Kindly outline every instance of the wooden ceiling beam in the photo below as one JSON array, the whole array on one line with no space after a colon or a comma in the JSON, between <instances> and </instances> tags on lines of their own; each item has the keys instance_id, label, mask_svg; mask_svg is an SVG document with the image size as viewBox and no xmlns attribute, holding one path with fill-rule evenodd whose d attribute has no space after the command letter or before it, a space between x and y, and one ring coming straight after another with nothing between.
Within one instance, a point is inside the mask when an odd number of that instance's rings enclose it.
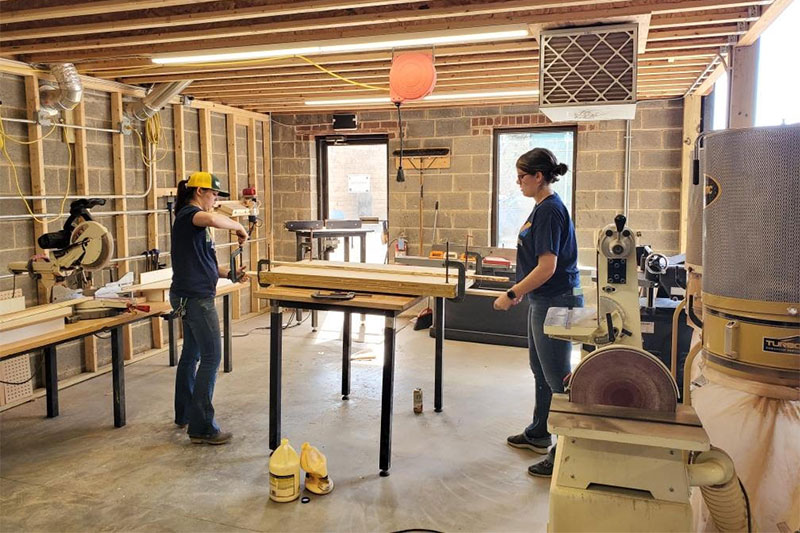
<instances>
[{"instance_id":1,"label":"wooden ceiling beam","mask_svg":"<svg viewBox=\"0 0 800 533\"><path fill-rule=\"evenodd\" d=\"M109 36L65 40L61 39L22 41L13 41L2 48L2 54L27 54L88 49L113 48L123 46L137 50L133 53L151 54L153 50L141 46L162 43L171 45L158 49L163 52L238 46L278 44L304 40L311 41L344 38L343 30L356 31L352 28L368 28L367 33L358 36L375 36L375 25L393 25L391 33L403 33L407 31L421 31L425 28L406 28L410 23L429 23L433 30L461 27L481 27L521 23L515 12L530 12L532 6L528 0L509 0L511 1L466 5L460 4L430 9L407 9L388 12L354 15L344 12L333 16L284 21L246 24L234 24L220 27L182 30L167 30L127 35L115 33ZM616 0L551 0L536 5L536 12L551 9L570 9L582 6L611 3ZM197 41L197 46L187 47L185 41ZM444 19L455 19L443 26L438 23ZM466 23L457 22L460 19L468 19ZM229 42L235 38L241 38L236 42ZM263 36L280 34L269 38Z\"/></svg>"},{"instance_id":2,"label":"wooden ceiling beam","mask_svg":"<svg viewBox=\"0 0 800 533\"><path fill-rule=\"evenodd\" d=\"M740 38L736 46L748 46L754 44L760 36L792 2L792 0L776 0L770 5L763 9L761 16L749 28L745 35Z\"/></svg>"},{"instance_id":3,"label":"wooden ceiling beam","mask_svg":"<svg viewBox=\"0 0 800 533\"><path fill-rule=\"evenodd\" d=\"M164 16L146 16L110 22L94 22L43 26L35 28L19 29L9 28L0 33L0 41L26 40L75 35L83 35L159 28L245 20L293 15L305 13L318 13L335 10L341 10L399 4L396 0L315 0L311 1L284 2L242 8L220 9L196 13L177 13ZM124 2L128 4L148 4L140 0L136 2ZM3 25L16 21L7 21L4 13ZM185 4L194 2L187 0L178 3ZM70 14L69 17L78 16Z\"/></svg>"},{"instance_id":4,"label":"wooden ceiling beam","mask_svg":"<svg viewBox=\"0 0 800 533\"><path fill-rule=\"evenodd\" d=\"M116 73L103 76L124 79L129 83L150 83L166 81L176 81L184 79L207 80L233 78L243 78L266 75L278 75L319 72L319 70L299 59L294 59L290 62L283 62L267 68L261 66L255 69L218 70L218 66L212 70L200 72L175 73L167 75L158 75L146 73L128 76L121 76ZM530 61L535 61L538 56L535 51L488 53L446 56L441 54L442 50L437 50L436 67L452 65L465 65L489 62ZM340 74L362 70L391 68L391 55L370 58L366 62L361 55L356 56L342 56L343 63L319 63L326 68Z\"/></svg>"},{"instance_id":5,"label":"wooden ceiling beam","mask_svg":"<svg viewBox=\"0 0 800 533\"><path fill-rule=\"evenodd\" d=\"M734 8L736 9L713 10L689 13L678 13L655 15L651 17L649 27L651 31L660 29L671 28L684 28L692 26L712 25L721 24L735 24L739 22L751 22L758 19L758 14L749 8Z\"/></svg>"},{"instance_id":6,"label":"wooden ceiling beam","mask_svg":"<svg viewBox=\"0 0 800 533\"><path fill-rule=\"evenodd\" d=\"M3 10L2 24L7 24L48 19L50 20L71 17L89 16L100 14L142 10L211 2L216 0L138 0L134 1L126 0L99 0L90 2L75 2L57 6L52 6L21 10Z\"/></svg>"},{"instance_id":7,"label":"wooden ceiling beam","mask_svg":"<svg viewBox=\"0 0 800 533\"><path fill-rule=\"evenodd\" d=\"M654 42L698 38L723 37L731 35L739 35L744 34L746 30L740 27L736 24L729 25L709 26L696 26L679 29L666 29L650 31L648 34L648 43Z\"/></svg>"},{"instance_id":8,"label":"wooden ceiling beam","mask_svg":"<svg viewBox=\"0 0 800 533\"><path fill-rule=\"evenodd\" d=\"M680 51L678 50L705 48L717 48L728 45L729 41L727 37L716 37L714 38L675 40L647 43L647 52Z\"/></svg>"},{"instance_id":9,"label":"wooden ceiling beam","mask_svg":"<svg viewBox=\"0 0 800 533\"><path fill-rule=\"evenodd\" d=\"M47 43L34 43L29 46L7 46L0 49L0 54L25 54L25 59L31 62L73 61L105 57L120 57L152 54L154 42L163 42L158 50L163 53L214 49L231 47L304 42L374 35L378 24L392 24L397 33L428 30L432 31L470 27L484 27L501 24L518 23L527 19L539 23L567 23L596 20L604 18L655 13L666 13L707 9L717 7L733 7L769 3L770 0L756 0L745 2L730 0L674 0L670 2L656 2L645 0L611 4L609 0L563 0L538 4L533 11L529 0L515 0L488 4L462 5L433 9L392 12L391 16L363 15L314 19L312 29L300 32L301 22L293 21L260 25L238 25L230 27L225 34L217 34L215 30L193 30L189 32L162 32L156 35L111 37L116 41L88 39L72 44L61 41L58 50L41 54L41 48L53 47ZM574 6L569 10L557 12L556 7ZM267 37L258 33L273 33L277 31L283 33ZM69 50L71 46L83 46L79 49ZM576 9L575 6L589 6L584 9ZM442 19L454 19L446 23ZM608 7L597 7L606 3ZM361 26L369 27L365 32Z\"/></svg>"}]
</instances>

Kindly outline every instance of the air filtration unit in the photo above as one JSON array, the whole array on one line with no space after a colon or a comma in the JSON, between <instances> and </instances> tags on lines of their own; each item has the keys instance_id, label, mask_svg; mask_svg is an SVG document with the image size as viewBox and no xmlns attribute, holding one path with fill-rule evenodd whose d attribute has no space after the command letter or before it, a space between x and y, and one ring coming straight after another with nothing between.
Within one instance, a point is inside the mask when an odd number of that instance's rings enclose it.
<instances>
[{"instance_id":1,"label":"air filtration unit","mask_svg":"<svg viewBox=\"0 0 800 533\"><path fill-rule=\"evenodd\" d=\"M617 24L613 25L550 30L542 30L539 40L540 53L539 62L540 67L539 106L541 111L553 121L565 121L633 119L636 107L636 96L638 24Z\"/></svg>"}]
</instances>

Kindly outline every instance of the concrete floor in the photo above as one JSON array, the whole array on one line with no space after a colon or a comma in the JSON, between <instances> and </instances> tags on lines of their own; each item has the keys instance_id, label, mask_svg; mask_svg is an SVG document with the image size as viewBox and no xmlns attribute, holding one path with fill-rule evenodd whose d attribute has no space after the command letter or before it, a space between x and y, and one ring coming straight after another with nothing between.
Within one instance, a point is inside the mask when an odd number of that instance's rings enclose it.
<instances>
[{"instance_id":1,"label":"concrete floor","mask_svg":"<svg viewBox=\"0 0 800 533\"><path fill-rule=\"evenodd\" d=\"M526 467L542 456L506 446L505 436L520 431L530 419L533 402L533 380L524 349L450 341L445 342L444 413L433 413L433 338L408 326L398 334L394 407L392 468L390 478L378 477L382 319L371 316L361 332L354 315L354 344L351 400L340 400L341 314L325 314L319 332L311 333L310 321L284 332L283 430L297 451L306 439L326 453L335 490L327 496L311 496L310 503L277 504L268 499L268 331L254 330L248 336L234 339L234 372L219 375L215 396L216 415L223 429L234 432L232 444L221 446L194 445L172 424L173 372L165 353L126 367L127 427L113 428L110 373L60 392L61 417L45 420L43 398L0 414L0 531L146 530L151 531L390 531L413 529L448 531L546 531L549 480L528 477ZM269 324L265 315L235 324L236 334ZM422 387L426 408L420 416L412 412L412 389Z\"/></svg>"}]
</instances>

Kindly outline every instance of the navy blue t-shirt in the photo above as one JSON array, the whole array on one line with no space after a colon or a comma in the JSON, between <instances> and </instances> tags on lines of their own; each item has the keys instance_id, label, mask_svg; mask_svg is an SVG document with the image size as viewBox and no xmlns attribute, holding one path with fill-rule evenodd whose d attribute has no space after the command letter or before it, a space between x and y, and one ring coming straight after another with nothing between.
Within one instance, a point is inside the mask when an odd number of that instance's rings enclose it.
<instances>
[{"instance_id":1,"label":"navy blue t-shirt","mask_svg":"<svg viewBox=\"0 0 800 533\"><path fill-rule=\"evenodd\" d=\"M170 290L171 294L181 297L207 298L215 296L219 274L211 228L195 226L192 221L195 214L201 211L199 207L190 204L183 207L178 212L173 225L171 237L171 253L173 276Z\"/></svg>"},{"instance_id":2,"label":"navy blue t-shirt","mask_svg":"<svg viewBox=\"0 0 800 533\"><path fill-rule=\"evenodd\" d=\"M517 249L516 282L522 281L537 265L539 256L549 252L557 256L556 271L549 280L529 294L529 296L555 296L566 293L580 286L579 271L577 267L578 252L574 228L566 207L556 192L535 206L519 233Z\"/></svg>"}]
</instances>

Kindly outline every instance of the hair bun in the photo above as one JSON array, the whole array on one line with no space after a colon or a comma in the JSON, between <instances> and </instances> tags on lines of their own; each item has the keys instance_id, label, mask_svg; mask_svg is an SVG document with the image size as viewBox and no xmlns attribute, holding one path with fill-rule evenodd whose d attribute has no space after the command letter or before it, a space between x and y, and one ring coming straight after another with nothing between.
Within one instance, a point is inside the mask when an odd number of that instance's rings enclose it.
<instances>
[{"instance_id":1,"label":"hair bun","mask_svg":"<svg viewBox=\"0 0 800 533\"><path fill-rule=\"evenodd\" d=\"M554 174L559 175L564 175L566 174L568 170L568 166L566 164L562 163L558 163L554 168L553 170Z\"/></svg>"}]
</instances>

